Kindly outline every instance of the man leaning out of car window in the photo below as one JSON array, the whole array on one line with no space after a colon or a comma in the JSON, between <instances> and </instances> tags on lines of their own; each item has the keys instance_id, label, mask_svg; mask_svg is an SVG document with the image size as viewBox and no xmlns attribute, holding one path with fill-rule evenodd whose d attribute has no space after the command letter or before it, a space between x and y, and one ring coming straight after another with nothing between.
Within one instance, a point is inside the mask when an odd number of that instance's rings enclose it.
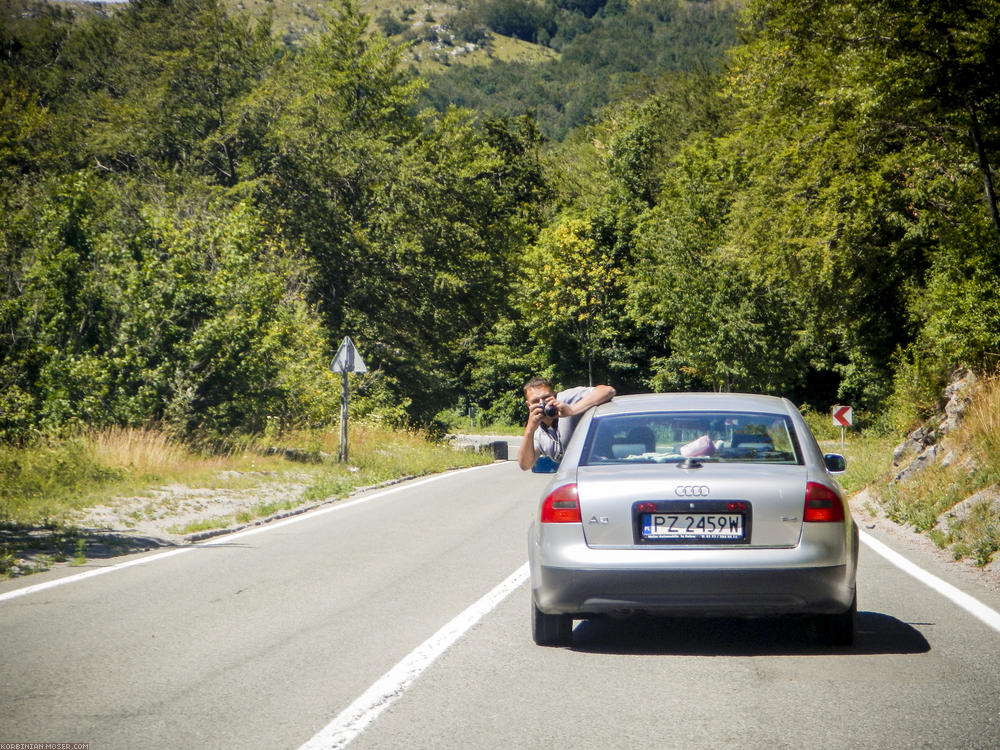
<instances>
[{"instance_id":1,"label":"man leaning out of car window","mask_svg":"<svg viewBox=\"0 0 1000 750\"><path fill-rule=\"evenodd\" d=\"M613 387L606 385L576 387L556 393L550 382L546 378L534 377L524 385L525 400L529 413L524 435L518 453L518 462L521 470L530 470L540 456L546 456L556 461L560 460L580 416L589 408L611 400L616 392Z\"/></svg>"}]
</instances>

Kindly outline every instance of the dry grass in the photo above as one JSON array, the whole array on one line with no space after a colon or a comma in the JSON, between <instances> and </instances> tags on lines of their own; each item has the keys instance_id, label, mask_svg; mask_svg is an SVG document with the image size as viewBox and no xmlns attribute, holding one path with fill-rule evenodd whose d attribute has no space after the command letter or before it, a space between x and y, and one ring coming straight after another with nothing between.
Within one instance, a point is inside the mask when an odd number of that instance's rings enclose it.
<instances>
[{"instance_id":1,"label":"dry grass","mask_svg":"<svg viewBox=\"0 0 1000 750\"><path fill-rule=\"evenodd\" d=\"M184 447L161 432L143 428L112 428L106 431L90 434L87 441L92 445L94 459L101 465L126 469L132 474L140 476L163 476L193 469L201 471L209 467L217 468L223 460L218 458L209 459L191 454Z\"/></svg>"},{"instance_id":2,"label":"dry grass","mask_svg":"<svg viewBox=\"0 0 1000 750\"><path fill-rule=\"evenodd\" d=\"M339 435L326 431L286 434L279 439L248 440L225 455L207 455L153 430L115 429L63 439L48 439L22 449L0 446L0 578L40 571L60 562L85 560L91 554L103 557L146 549L150 538L229 528L313 502L343 497L357 489L400 478L490 462L493 456L460 451L428 441L423 435L358 422L350 426L350 464L337 463Z\"/></svg>"},{"instance_id":3,"label":"dry grass","mask_svg":"<svg viewBox=\"0 0 1000 750\"><path fill-rule=\"evenodd\" d=\"M1000 377L992 376L981 381L974 398L968 408L962 428L955 435L953 443L957 450L969 453L982 463L993 467L1000 466Z\"/></svg>"}]
</instances>

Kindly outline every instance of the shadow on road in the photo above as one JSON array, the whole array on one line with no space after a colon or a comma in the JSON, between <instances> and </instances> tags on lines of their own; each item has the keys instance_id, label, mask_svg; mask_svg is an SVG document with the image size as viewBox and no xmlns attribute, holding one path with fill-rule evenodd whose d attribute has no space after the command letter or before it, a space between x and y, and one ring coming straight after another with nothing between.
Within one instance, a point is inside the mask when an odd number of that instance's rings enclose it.
<instances>
[{"instance_id":1,"label":"shadow on road","mask_svg":"<svg viewBox=\"0 0 1000 750\"><path fill-rule=\"evenodd\" d=\"M921 633L910 625L890 616L873 612L858 612L855 643L850 647L829 646L818 642L813 625L808 620L791 618L750 620L728 619L685 619L638 616L622 620L599 618L578 623L573 635L573 650L592 653L662 655L673 654L715 656L915 654L930 651L930 645Z\"/></svg>"},{"instance_id":2,"label":"shadow on road","mask_svg":"<svg viewBox=\"0 0 1000 750\"><path fill-rule=\"evenodd\" d=\"M162 539L103 530L56 526L38 526L4 523L0 525L0 577L16 577L46 570L55 564L77 561L82 564L89 560L103 560L139 552L175 546Z\"/></svg>"}]
</instances>

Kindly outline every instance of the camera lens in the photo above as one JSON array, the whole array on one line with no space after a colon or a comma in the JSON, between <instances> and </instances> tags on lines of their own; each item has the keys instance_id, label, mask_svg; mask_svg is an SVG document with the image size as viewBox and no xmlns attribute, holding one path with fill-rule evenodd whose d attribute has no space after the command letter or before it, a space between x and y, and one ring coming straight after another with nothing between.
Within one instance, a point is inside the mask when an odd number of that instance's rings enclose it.
<instances>
[{"instance_id":1,"label":"camera lens","mask_svg":"<svg viewBox=\"0 0 1000 750\"><path fill-rule=\"evenodd\" d=\"M542 411L544 416L549 418L558 416L558 410L554 402L550 401L545 401L547 402L543 402Z\"/></svg>"}]
</instances>

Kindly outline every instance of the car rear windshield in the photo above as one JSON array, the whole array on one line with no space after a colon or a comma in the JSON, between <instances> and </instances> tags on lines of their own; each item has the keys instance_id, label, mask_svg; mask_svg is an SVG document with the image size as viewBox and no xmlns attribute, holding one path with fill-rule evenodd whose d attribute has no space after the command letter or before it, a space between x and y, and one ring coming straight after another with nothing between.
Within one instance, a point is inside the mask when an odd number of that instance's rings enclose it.
<instances>
[{"instance_id":1,"label":"car rear windshield","mask_svg":"<svg viewBox=\"0 0 1000 750\"><path fill-rule=\"evenodd\" d=\"M584 449L582 465L680 462L688 458L702 461L780 464L801 464L801 454L791 421L787 416L772 413L722 412L664 412L607 416L595 419L591 424Z\"/></svg>"}]
</instances>

